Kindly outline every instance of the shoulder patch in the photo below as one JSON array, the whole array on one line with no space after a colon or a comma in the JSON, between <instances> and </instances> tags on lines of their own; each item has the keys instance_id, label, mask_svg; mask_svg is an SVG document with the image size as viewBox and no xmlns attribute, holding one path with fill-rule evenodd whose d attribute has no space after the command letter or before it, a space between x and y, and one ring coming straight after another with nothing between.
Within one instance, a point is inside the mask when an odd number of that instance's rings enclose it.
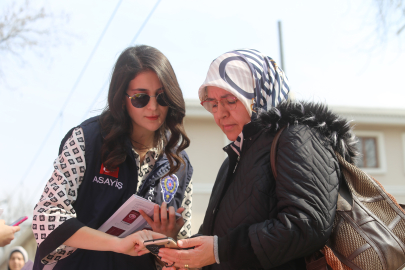
<instances>
[{"instance_id":1,"label":"shoulder patch","mask_svg":"<svg viewBox=\"0 0 405 270\"><path fill-rule=\"evenodd\" d=\"M173 174L174 175L167 176L161 179L161 184L163 200L167 203L169 203L173 198L177 191L179 183L178 177L177 176Z\"/></svg>"}]
</instances>

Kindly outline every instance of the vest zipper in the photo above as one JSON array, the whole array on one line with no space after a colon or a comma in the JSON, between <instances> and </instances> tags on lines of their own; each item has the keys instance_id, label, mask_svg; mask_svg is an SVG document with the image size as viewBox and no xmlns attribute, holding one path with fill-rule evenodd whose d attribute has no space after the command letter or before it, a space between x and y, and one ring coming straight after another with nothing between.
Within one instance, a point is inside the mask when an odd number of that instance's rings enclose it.
<instances>
[{"instance_id":1,"label":"vest zipper","mask_svg":"<svg viewBox=\"0 0 405 270\"><path fill-rule=\"evenodd\" d=\"M239 157L238 155L237 160L235 167L233 171L233 174L235 172L239 162L240 158L240 155Z\"/></svg>"},{"instance_id":2,"label":"vest zipper","mask_svg":"<svg viewBox=\"0 0 405 270\"><path fill-rule=\"evenodd\" d=\"M159 163L156 161L155 165L151 172L149 174L147 178L148 179L145 179L144 183L140 186L138 191L136 195L139 195L140 197L140 194L144 193L144 188L150 181L155 172L159 171L165 164L160 164L159 166L155 166ZM161 179L159 178L163 175L158 175L160 176L156 179Z\"/></svg>"}]
</instances>

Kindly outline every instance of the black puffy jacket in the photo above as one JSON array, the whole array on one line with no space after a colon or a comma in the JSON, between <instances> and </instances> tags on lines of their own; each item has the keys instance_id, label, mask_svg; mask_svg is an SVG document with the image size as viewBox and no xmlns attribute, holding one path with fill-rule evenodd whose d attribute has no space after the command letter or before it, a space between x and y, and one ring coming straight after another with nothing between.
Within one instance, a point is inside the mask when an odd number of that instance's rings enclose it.
<instances>
[{"instance_id":1,"label":"black puffy jacket","mask_svg":"<svg viewBox=\"0 0 405 270\"><path fill-rule=\"evenodd\" d=\"M339 184L341 177L339 166L334 151L337 151L352 164L356 155L355 140L347 121L330 112L325 106L309 103L284 103L264 114L257 121L244 125L244 140L240 160L235 152L228 146L223 149L229 154L221 167L215 183L204 220L199 233L206 235L218 235L220 263L205 267L211 269L306 269L304 257L322 248L330 235L335 214ZM282 126L287 126L279 140L277 156L277 181L273 176L270 165L270 148L275 134Z\"/></svg>"}]
</instances>

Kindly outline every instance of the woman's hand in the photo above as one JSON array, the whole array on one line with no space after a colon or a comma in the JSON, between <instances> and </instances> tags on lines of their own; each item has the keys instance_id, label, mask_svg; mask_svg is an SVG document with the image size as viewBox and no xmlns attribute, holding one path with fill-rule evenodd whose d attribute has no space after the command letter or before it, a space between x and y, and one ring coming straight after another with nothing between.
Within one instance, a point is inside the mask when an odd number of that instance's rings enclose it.
<instances>
[{"instance_id":1,"label":"woman's hand","mask_svg":"<svg viewBox=\"0 0 405 270\"><path fill-rule=\"evenodd\" d=\"M180 240L177 243L180 248L187 248L194 247L194 249L186 250L179 250L164 248L160 248L159 255L162 260L170 265L175 261L175 267L182 269L186 269L186 264L190 268L198 268L216 263L214 253L214 236L201 236L198 237Z\"/></svg>"},{"instance_id":2,"label":"woman's hand","mask_svg":"<svg viewBox=\"0 0 405 270\"><path fill-rule=\"evenodd\" d=\"M162 270L201 270L201 268L177 268L173 266L171 267L163 267Z\"/></svg>"},{"instance_id":3,"label":"woman's hand","mask_svg":"<svg viewBox=\"0 0 405 270\"><path fill-rule=\"evenodd\" d=\"M6 225L4 220L0 220L0 247L2 247L9 244L14 238L14 233L18 232L20 229L20 227L18 226L10 226Z\"/></svg>"},{"instance_id":4,"label":"woman's hand","mask_svg":"<svg viewBox=\"0 0 405 270\"><path fill-rule=\"evenodd\" d=\"M166 237L165 235L147 230L143 230L132 234L124 238L116 238L115 244L113 248L114 252L126 254L132 256L140 256L150 252L146 249L144 245L144 241Z\"/></svg>"},{"instance_id":5,"label":"woman's hand","mask_svg":"<svg viewBox=\"0 0 405 270\"><path fill-rule=\"evenodd\" d=\"M167 211L167 205L164 201L161 206L157 205L154 206L154 213L153 220L144 212L141 210L139 211L143 217L148 223L152 228L154 232L161 233L176 240L177 239L177 235L185 223L183 218L181 217L176 221L176 213L173 206L170 206ZM177 209L177 213L181 214L185 209L181 207L181 208Z\"/></svg>"},{"instance_id":6,"label":"woman's hand","mask_svg":"<svg viewBox=\"0 0 405 270\"><path fill-rule=\"evenodd\" d=\"M170 267L163 267L162 270L200 270L203 268L189 268L191 267L187 268L179 268L172 266Z\"/></svg>"}]
</instances>

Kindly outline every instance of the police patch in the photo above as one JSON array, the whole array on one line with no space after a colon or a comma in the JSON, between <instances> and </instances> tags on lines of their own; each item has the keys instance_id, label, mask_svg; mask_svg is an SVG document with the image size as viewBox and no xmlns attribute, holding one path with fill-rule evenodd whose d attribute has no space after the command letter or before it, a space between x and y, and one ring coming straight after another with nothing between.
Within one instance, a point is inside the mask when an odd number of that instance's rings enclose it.
<instances>
[{"instance_id":1,"label":"police patch","mask_svg":"<svg viewBox=\"0 0 405 270\"><path fill-rule=\"evenodd\" d=\"M173 174L174 175L167 176L161 179L161 184L163 199L166 203L169 203L173 198L178 188L179 182L177 176Z\"/></svg>"}]
</instances>

